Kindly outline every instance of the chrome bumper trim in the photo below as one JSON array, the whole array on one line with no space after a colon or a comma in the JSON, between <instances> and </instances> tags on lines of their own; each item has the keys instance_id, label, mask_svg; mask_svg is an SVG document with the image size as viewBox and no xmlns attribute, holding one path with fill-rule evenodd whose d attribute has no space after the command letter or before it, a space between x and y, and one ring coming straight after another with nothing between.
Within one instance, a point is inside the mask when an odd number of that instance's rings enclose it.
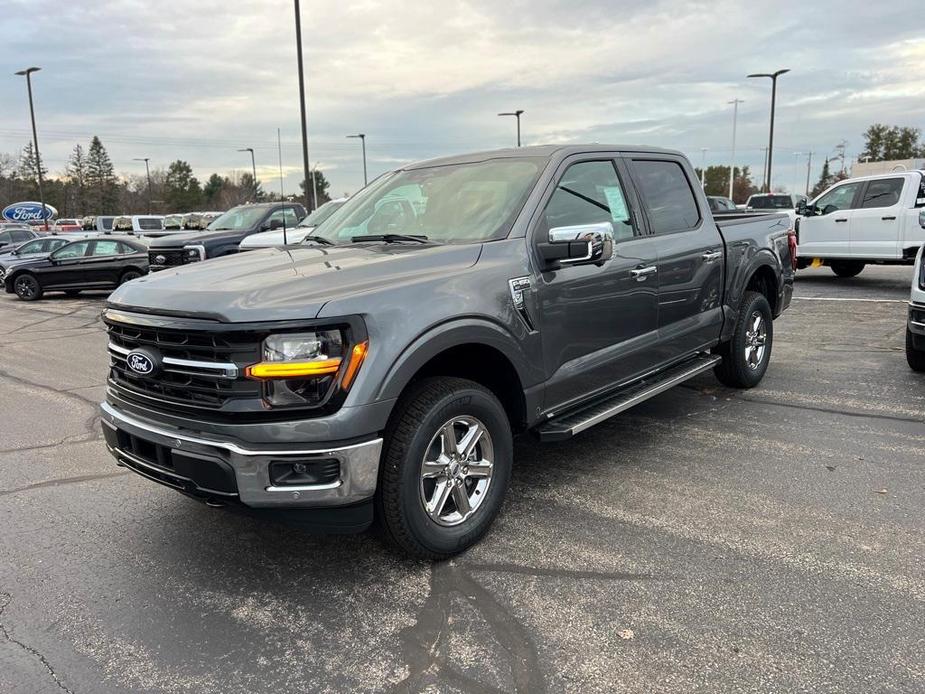
<instances>
[{"instance_id":1,"label":"chrome bumper trim","mask_svg":"<svg viewBox=\"0 0 925 694\"><path fill-rule=\"evenodd\" d=\"M379 464L383 440L378 438L352 445L325 447L322 443L311 447L279 449L248 447L229 441L209 439L160 426L127 414L104 401L101 406L103 426L118 429L169 448L219 459L231 466L234 471L240 501L250 507L293 508L332 507L352 504L367 500L373 496L377 487ZM291 456L337 460L340 467L340 478L331 483L282 487L271 484L269 472L270 463ZM121 449L109 449L116 459L130 457ZM129 458L132 462L141 465L142 461ZM286 426L276 422L273 426Z\"/></svg>"}]
</instances>

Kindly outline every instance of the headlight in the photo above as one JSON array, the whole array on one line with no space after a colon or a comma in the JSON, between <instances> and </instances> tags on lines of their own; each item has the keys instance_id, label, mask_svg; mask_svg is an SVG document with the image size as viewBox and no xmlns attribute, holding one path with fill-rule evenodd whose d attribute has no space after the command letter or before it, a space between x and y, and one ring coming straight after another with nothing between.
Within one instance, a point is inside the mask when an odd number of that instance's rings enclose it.
<instances>
[{"instance_id":1,"label":"headlight","mask_svg":"<svg viewBox=\"0 0 925 694\"><path fill-rule=\"evenodd\" d=\"M366 354L368 345L365 341L353 346L347 355L347 342L343 331L334 329L300 333L270 335L263 343L263 361L247 367L245 373L247 378L264 381L264 398L273 406L300 405L314 405L324 400L339 379L342 390L349 389Z\"/></svg>"},{"instance_id":2,"label":"headlight","mask_svg":"<svg viewBox=\"0 0 925 694\"><path fill-rule=\"evenodd\" d=\"M197 261L201 260L200 251L196 248L188 248L185 252L188 261Z\"/></svg>"}]
</instances>

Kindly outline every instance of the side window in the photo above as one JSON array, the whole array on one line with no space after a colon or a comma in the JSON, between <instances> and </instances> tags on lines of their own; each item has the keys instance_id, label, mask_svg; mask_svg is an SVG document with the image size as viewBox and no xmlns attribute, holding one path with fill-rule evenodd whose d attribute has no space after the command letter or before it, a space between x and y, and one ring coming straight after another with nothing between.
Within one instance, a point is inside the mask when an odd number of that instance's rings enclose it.
<instances>
[{"instance_id":1,"label":"side window","mask_svg":"<svg viewBox=\"0 0 925 694\"><path fill-rule=\"evenodd\" d=\"M90 243L89 241L84 241L82 242L74 242L58 250L54 255L54 259L64 259L83 257L86 253Z\"/></svg>"},{"instance_id":2,"label":"side window","mask_svg":"<svg viewBox=\"0 0 925 694\"><path fill-rule=\"evenodd\" d=\"M626 197L612 161L593 161L573 164L565 171L547 205L544 213L547 230L560 227L601 223L612 223L615 241L630 239L634 233Z\"/></svg>"},{"instance_id":3,"label":"side window","mask_svg":"<svg viewBox=\"0 0 925 694\"><path fill-rule=\"evenodd\" d=\"M119 243L119 254L132 254L138 252L135 248L129 245L124 243Z\"/></svg>"},{"instance_id":4,"label":"side window","mask_svg":"<svg viewBox=\"0 0 925 694\"><path fill-rule=\"evenodd\" d=\"M891 207L899 202L903 188L904 179L900 178L893 178L870 181L862 199L861 208L870 208Z\"/></svg>"},{"instance_id":5,"label":"side window","mask_svg":"<svg viewBox=\"0 0 925 694\"><path fill-rule=\"evenodd\" d=\"M691 230L699 226L700 216L694 195L689 182L680 164L676 161L656 160L633 160L632 165L634 175L639 185L647 210L653 234L663 234Z\"/></svg>"},{"instance_id":6,"label":"side window","mask_svg":"<svg viewBox=\"0 0 925 694\"><path fill-rule=\"evenodd\" d=\"M851 209L853 200L857 191L862 183L849 183L837 187L825 194L817 201L815 205L820 214L824 215L841 210Z\"/></svg>"},{"instance_id":7,"label":"side window","mask_svg":"<svg viewBox=\"0 0 925 694\"><path fill-rule=\"evenodd\" d=\"M7 231L5 232L0 232L0 243L5 244L9 244L12 240L12 232Z\"/></svg>"},{"instance_id":8,"label":"side window","mask_svg":"<svg viewBox=\"0 0 925 694\"><path fill-rule=\"evenodd\" d=\"M36 253L43 252L48 242L47 240L37 240L32 242L24 244L18 248L18 252L22 254Z\"/></svg>"},{"instance_id":9,"label":"side window","mask_svg":"<svg viewBox=\"0 0 925 694\"><path fill-rule=\"evenodd\" d=\"M47 239L45 242L45 248L42 250L49 251L53 251L67 244L69 242L65 239Z\"/></svg>"},{"instance_id":10,"label":"side window","mask_svg":"<svg viewBox=\"0 0 925 694\"><path fill-rule=\"evenodd\" d=\"M122 252L120 249L122 245L118 241L106 240L99 241L96 241L94 249L92 253L93 256L111 256L118 255Z\"/></svg>"},{"instance_id":11,"label":"side window","mask_svg":"<svg viewBox=\"0 0 925 694\"><path fill-rule=\"evenodd\" d=\"M30 240L34 237L32 233L24 230L15 230L11 232L13 241L18 242L22 242Z\"/></svg>"}]
</instances>

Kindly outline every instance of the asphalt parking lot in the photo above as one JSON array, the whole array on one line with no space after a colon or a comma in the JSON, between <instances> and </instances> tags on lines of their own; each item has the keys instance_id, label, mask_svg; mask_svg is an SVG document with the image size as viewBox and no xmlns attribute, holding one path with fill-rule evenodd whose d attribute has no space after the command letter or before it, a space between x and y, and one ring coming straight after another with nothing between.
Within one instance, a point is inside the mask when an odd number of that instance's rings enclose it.
<instances>
[{"instance_id":1,"label":"asphalt parking lot","mask_svg":"<svg viewBox=\"0 0 925 694\"><path fill-rule=\"evenodd\" d=\"M746 393L723 388L710 376L701 377L561 445L518 442L510 498L488 539L455 561L434 565L395 558L373 536L317 537L206 507L116 467L100 439L96 404L103 396L107 361L99 295L26 304L7 294L0 299L0 692L513 691L704 691L923 691L925 682L925 377L907 369L902 346L911 268L867 268L857 279L839 280L826 269L801 271L793 307L776 323L772 365L762 385Z\"/></svg>"}]
</instances>

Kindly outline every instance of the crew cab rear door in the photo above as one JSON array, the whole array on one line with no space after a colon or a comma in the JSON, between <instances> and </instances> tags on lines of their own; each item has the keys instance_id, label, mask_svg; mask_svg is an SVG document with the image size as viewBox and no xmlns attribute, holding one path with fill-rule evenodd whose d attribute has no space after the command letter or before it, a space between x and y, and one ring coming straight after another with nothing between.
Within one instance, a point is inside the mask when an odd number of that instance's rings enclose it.
<instances>
[{"instance_id":1,"label":"crew cab rear door","mask_svg":"<svg viewBox=\"0 0 925 694\"><path fill-rule=\"evenodd\" d=\"M682 159L672 155L642 154L628 158L627 162L641 199L649 233L656 239L658 294L658 342L654 349L659 364L666 364L713 345L719 338L723 321L721 305L724 267L724 250L723 239L706 206L704 196L694 193L693 173Z\"/></svg>"},{"instance_id":2,"label":"crew cab rear door","mask_svg":"<svg viewBox=\"0 0 925 694\"><path fill-rule=\"evenodd\" d=\"M900 239L903 220L902 202L904 198L903 192L907 179L901 176L868 180L860 195L860 201L856 209L850 212L849 234L851 255L856 257L871 258L898 259L902 257Z\"/></svg>"},{"instance_id":3,"label":"crew cab rear door","mask_svg":"<svg viewBox=\"0 0 925 694\"><path fill-rule=\"evenodd\" d=\"M560 164L532 226L532 243L539 244L549 237L550 229L595 224L611 224L614 236L613 257L599 264L541 265L536 277L539 312L537 321L542 340L545 370L548 375L545 399L549 409L563 407L650 371L655 357L651 349L657 340L657 289L655 239L647 236L640 225L637 205L632 188L618 172L614 152L599 155L585 154L570 157Z\"/></svg>"}]
</instances>

